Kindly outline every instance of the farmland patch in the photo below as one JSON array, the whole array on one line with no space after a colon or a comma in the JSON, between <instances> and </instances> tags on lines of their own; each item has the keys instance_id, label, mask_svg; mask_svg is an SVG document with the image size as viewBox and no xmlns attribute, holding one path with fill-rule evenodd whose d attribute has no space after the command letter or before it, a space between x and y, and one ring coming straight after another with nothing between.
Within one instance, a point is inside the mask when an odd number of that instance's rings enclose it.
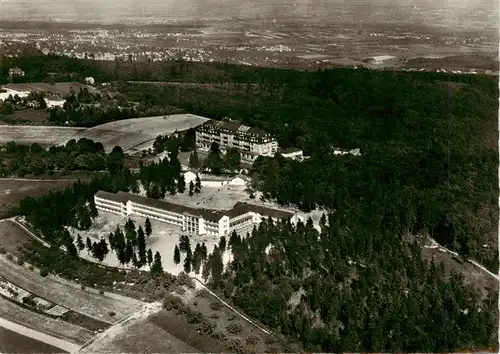
<instances>
[{"instance_id":1,"label":"farmland patch","mask_svg":"<svg viewBox=\"0 0 500 354\"><path fill-rule=\"evenodd\" d=\"M35 181L31 180L22 180L0 179L0 218L4 218L9 209L10 208L18 205L23 198L28 196L35 197L44 194L50 190L61 189L71 185L73 181L64 180L58 181L49 181L39 180ZM6 237L11 240L13 239L0 228L0 235L6 234L2 237ZM2 242L1 238L0 242Z\"/></svg>"}]
</instances>

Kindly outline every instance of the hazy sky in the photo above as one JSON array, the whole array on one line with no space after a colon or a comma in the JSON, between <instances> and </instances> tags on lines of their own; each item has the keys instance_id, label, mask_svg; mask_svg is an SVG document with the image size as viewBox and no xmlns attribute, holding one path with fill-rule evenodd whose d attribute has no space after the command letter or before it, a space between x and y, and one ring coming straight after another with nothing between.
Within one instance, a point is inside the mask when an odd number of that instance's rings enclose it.
<instances>
[{"instance_id":1,"label":"hazy sky","mask_svg":"<svg viewBox=\"0 0 500 354\"><path fill-rule=\"evenodd\" d=\"M0 0L2 3L1 18L5 20L12 19L36 20L43 19L74 21L126 22L133 18L140 18L147 21L188 20L196 20L225 17L240 18L254 18L259 16L267 18L294 17L327 15L342 9L358 9L366 14L366 20L384 21L384 16L388 17L388 11L383 10L398 9L402 19L413 14L418 11L422 12L447 8L446 15L443 21L451 23L463 23L469 16L473 17L479 14L485 15L484 24L498 28L498 0L294 0L158 0L143 1L131 0ZM376 10L380 10L380 14L374 20L368 16Z\"/></svg>"}]
</instances>

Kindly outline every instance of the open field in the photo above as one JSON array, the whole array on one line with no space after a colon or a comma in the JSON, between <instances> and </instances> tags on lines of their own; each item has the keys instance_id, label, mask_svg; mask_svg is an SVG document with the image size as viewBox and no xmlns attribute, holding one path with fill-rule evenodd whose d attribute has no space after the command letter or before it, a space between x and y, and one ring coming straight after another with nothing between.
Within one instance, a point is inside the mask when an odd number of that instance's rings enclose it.
<instances>
[{"instance_id":1,"label":"open field","mask_svg":"<svg viewBox=\"0 0 500 354\"><path fill-rule=\"evenodd\" d=\"M471 284L478 289L485 295L491 292L491 289L498 288L499 284L498 281L491 276L474 265L464 260L462 260L447 252L444 252L438 247L433 248L429 247L424 247L422 253L424 259L429 261L433 259L437 262L442 262L445 268L446 272L454 271L463 275L467 283Z\"/></svg>"},{"instance_id":2,"label":"open field","mask_svg":"<svg viewBox=\"0 0 500 354\"><path fill-rule=\"evenodd\" d=\"M9 142L14 141L19 144L28 144L37 143L44 147L61 144L69 140L77 133L85 131L85 128L69 127L43 126L21 125L0 125L0 145L3 145Z\"/></svg>"},{"instance_id":3,"label":"open field","mask_svg":"<svg viewBox=\"0 0 500 354\"><path fill-rule=\"evenodd\" d=\"M0 179L0 218L3 218L10 207L17 206L21 199L27 196L35 197L45 193L50 190L61 189L71 185L73 181L66 180L56 181L52 180L48 181L40 180L36 181L30 180L12 180Z\"/></svg>"},{"instance_id":4,"label":"open field","mask_svg":"<svg viewBox=\"0 0 500 354\"><path fill-rule=\"evenodd\" d=\"M161 303L154 303L146 305L140 310L135 313L122 323L116 324L97 336L81 349L81 352L90 353L133 353L137 352L170 353L187 353L198 352L196 349L180 340L153 323L149 320L150 316L160 311L162 307Z\"/></svg>"},{"instance_id":5,"label":"open field","mask_svg":"<svg viewBox=\"0 0 500 354\"><path fill-rule=\"evenodd\" d=\"M177 114L173 115L139 118L135 118L112 122L89 128L48 126L26 125L0 125L0 146L12 141L22 144L28 144L37 143L44 147L63 144L72 139L87 138L103 144L106 152L110 152L114 146L121 146L124 151L138 149L147 149L152 146L155 139L158 135L167 134L177 131L181 131L198 126L209 119L204 117L190 114ZM20 119L24 119L21 114Z\"/></svg>"},{"instance_id":6,"label":"open field","mask_svg":"<svg viewBox=\"0 0 500 354\"><path fill-rule=\"evenodd\" d=\"M6 252L14 255L17 257L23 256L22 247L27 244L32 240L31 236L29 235L16 224L8 220L0 220L0 246Z\"/></svg>"},{"instance_id":7,"label":"open field","mask_svg":"<svg viewBox=\"0 0 500 354\"><path fill-rule=\"evenodd\" d=\"M141 306L142 302L137 300L110 293L106 293L102 296L95 290L88 289L82 290L78 285L65 280L61 278L50 275L46 277L41 277L39 272L30 270L25 266L21 266L8 260L5 256L0 255L0 276L20 287L34 294L52 302L72 310L103 322L114 323L124 318ZM111 311L115 313L115 316L110 316Z\"/></svg>"},{"instance_id":8,"label":"open field","mask_svg":"<svg viewBox=\"0 0 500 354\"><path fill-rule=\"evenodd\" d=\"M17 333L13 331L7 329L0 326L0 351L4 353L67 353L63 350L42 342Z\"/></svg>"},{"instance_id":9,"label":"open field","mask_svg":"<svg viewBox=\"0 0 500 354\"><path fill-rule=\"evenodd\" d=\"M114 146L121 146L124 151L128 150L149 141L152 147L155 138L159 135L171 133L175 131L183 131L197 126L208 120L208 118L190 114L177 114L173 115L129 119L112 122L100 125L78 133L68 139L75 138L73 139L86 138L103 143L106 152L110 152Z\"/></svg>"},{"instance_id":10,"label":"open field","mask_svg":"<svg viewBox=\"0 0 500 354\"><path fill-rule=\"evenodd\" d=\"M57 320L22 307L0 296L0 318L31 328L34 330L77 344L81 344L93 337L94 334L90 331L63 321Z\"/></svg>"},{"instance_id":11,"label":"open field","mask_svg":"<svg viewBox=\"0 0 500 354\"><path fill-rule=\"evenodd\" d=\"M86 88L92 93L100 93L100 91L92 86L83 84L76 82L60 82L52 84L48 83L38 82L40 83L18 83L1 85L1 87L17 91L40 92L44 92L48 94L55 95L59 95L62 97L69 95L72 89L76 93L82 88Z\"/></svg>"},{"instance_id":12,"label":"open field","mask_svg":"<svg viewBox=\"0 0 500 354\"><path fill-rule=\"evenodd\" d=\"M19 124L42 125L52 125L48 120L48 111L40 109L29 108L24 110L15 111L12 115L4 116L0 116L0 123L11 124Z\"/></svg>"}]
</instances>

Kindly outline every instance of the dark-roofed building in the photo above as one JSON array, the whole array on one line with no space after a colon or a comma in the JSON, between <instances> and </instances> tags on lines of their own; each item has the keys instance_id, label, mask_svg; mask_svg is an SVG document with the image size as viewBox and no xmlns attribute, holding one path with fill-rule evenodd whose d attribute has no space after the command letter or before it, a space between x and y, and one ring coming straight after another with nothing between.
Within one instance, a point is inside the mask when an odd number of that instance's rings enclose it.
<instances>
[{"instance_id":1,"label":"dark-roofed building","mask_svg":"<svg viewBox=\"0 0 500 354\"><path fill-rule=\"evenodd\" d=\"M209 150L212 143L216 141L219 145L222 152L230 148L235 148L240 151L242 161L252 163L259 155L268 156L274 156L278 148L278 144L275 138L270 134L258 128L246 126L235 120L225 119L220 121L210 120L198 127L196 131L196 143L197 147L203 150Z\"/></svg>"},{"instance_id":2,"label":"dark-roofed building","mask_svg":"<svg viewBox=\"0 0 500 354\"><path fill-rule=\"evenodd\" d=\"M129 193L119 192L115 194L103 191L98 191L93 198L97 209L125 216L135 215L157 220L180 227L184 231L190 234L218 237L227 235L233 231L242 234L251 231L254 226L260 224L263 218L271 217L275 221L282 219L289 219L294 223L300 219L295 213L242 202L236 203L232 209L223 211L217 210L193 208L161 200L152 199Z\"/></svg>"}]
</instances>

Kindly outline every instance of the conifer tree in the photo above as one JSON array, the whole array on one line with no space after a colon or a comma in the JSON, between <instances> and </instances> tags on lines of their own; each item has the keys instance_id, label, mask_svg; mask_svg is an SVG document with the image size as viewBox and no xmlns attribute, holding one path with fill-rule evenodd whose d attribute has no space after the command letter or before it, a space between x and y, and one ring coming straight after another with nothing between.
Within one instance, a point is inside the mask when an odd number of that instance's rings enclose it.
<instances>
[{"instance_id":1,"label":"conifer tree","mask_svg":"<svg viewBox=\"0 0 500 354\"><path fill-rule=\"evenodd\" d=\"M126 261L127 259L126 249L125 246L121 245L116 251L117 257L121 265L123 265L127 263Z\"/></svg>"},{"instance_id":2,"label":"conifer tree","mask_svg":"<svg viewBox=\"0 0 500 354\"><path fill-rule=\"evenodd\" d=\"M194 193L199 194L201 190L202 186L201 185L201 181L199 175L197 175L196 178L196 180L194 188Z\"/></svg>"},{"instance_id":3,"label":"conifer tree","mask_svg":"<svg viewBox=\"0 0 500 354\"><path fill-rule=\"evenodd\" d=\"M203 261L205 261L207 259L208 253L207 248L204 242L201 245L201 253Z\"/></svg>"},{"instance_id":4,"label":"conifer tree","mask_svg":"<svg viewBox=\"0 0 500 354\"><path fill-rule=\"evenodd\" d=\"M196 245L192 259L192 268L195 273L195 274L199 274L201 266L203 259L202 251L201 247L199 243L196 244Z\"/></svg>"},{"instance_id":5,"label":"conifer tree","mask_svg":"<svg viewBox=\"0 0 500 354\"><path fill-rule=\"evenodd\" d=\"M142 265L140 261L137 256L136 252L134 251L133 250L132 257L132 265L136 268L140 268Z\"/></svg>"},{"instance_id":6,"label":"conifer tree","mask_svg":"<svg viewBox=\"0 0 500 354\"><path fill-rule=\"evenodd\" d=\"M147 254L147 257L148 265L151 266L151 264L153 261L153 256L152 251L149 247Z\"/></svg>"},{"instance_id":7,"label":"conifer tree","mask_svg":"<svg viewBox=\"0 0 500 354\"><path fill-rule=\"evenodd\" d=\"M125 264L129 264L132 259L134 251L132 244L129 242L127 242L125 248Z\"/></svg>"},{"instance_id":8,"label":"conifer tree","mask_svg":"<svg viewBox=\"0 0 500 354\"><path fill-rule=\"evenodd\" d=\"M186 186L186 182L183 174L182 174L178 176L177 189L178 193L183 194L185 192Z\"/></svg>"},{"instance_id":9,"label":"conifer tree","mask_svg":"<svg viewBox=\"0 0 500 354\"><path fill-rule=\"evenodd\" d=\"M145 264L146 264L147 260L146 245L144 232L143 232L141 227L139 227L138 234L138 255L139 263L141 266Z\"/></svg>"},{"instance_id":10,"label":"conifer tree","mask_svg":"<svg viewBox=\"0 0 500 354\"><path fill-rule=\"evenodd\" d=\"M79 251L82 251L85 247L85 245L80 234L78 234L77 241L77 247Z\"/></svg>"},{"instance_id":11,"label":"conifer tree","mask_svg":"<svg viewBox=\"0 0 500 354\"><path fill-rule=\"evenodd\" d=\"M75 257L78 255L78 251L74 244L72 239L70 238L68 239L66 239L66 247L69 255L73 257Z\"/></svg>"},{"instance_id":12,"label":"conifer tree","mask_svg":"<svg viewBox=\"0 0 500 354\"><path fill-rule=\"evenodd\" d=\"M92 252L92 243L89 237L87 235L86 242L87 250L89 254Z\"/></svg>"},{"instance_id":13,"label":"conifer tree","mask_svg":"<svg viewBox=\"0 0 500 354\"><path fill-rule=\"evenodd\" d=\"M224 253L226 249L226 238L223 236L221 236L219 242L219 248L222 254L223 253Z\"/></svg>"},{"instance_id":14,"label":"conifer tree","mask_svg":"<svg viewBox=\"0 0 500 354\"><path fill-rule=\"evenodd\" d=\"M192 254L191 248L189 246L186 251L186 256L184 260L184 270L186 274L189 274L191 272Z\"/></svg>"},{"instance_id":15,"label":"conifer tree","mask_svg":"<svg viewBox=\"0 0 500 354\"><path fill-rule=\"evenodd\" d=\"M193 181L190 181L189 186L189 196L193 196L194 192L195 185L194 185Z\"/></svg>"},{"instance_id":16,"label":"conifer tree","mask_svg":"<svg viewBox=\"0 0 500 354\"><path fill-rule=\"evenodd\" d=\"M180 251L178 245L175 245L173 259L175 264L178 265L180 262Z\"/></svg>"},{"instance_id":17,"label":"conifer tree","mask_svg":"<svg viewBox=\"0 0 500 354\"><path fill-rule=\"evenodd\" d=\"M189 167L192 168L197 169L200 167L200 163L197 152L195 149L190 155L189 160Z\"/></svg>"},{"instance_id":18,"label":"conifer tree","mask_svg":"<svg viewBox=\"0 0 500 354\"><path fill-rule=\"evenodd\" d=\"M145 223L145 232L148 238L149 238L152 233L152 226L149 218L147 216Z\"/></svg>"},{"instance_id":19,"label":"conifer tree","mask_svg":"<svg viewBox=\"0 0 500 354\"><path fill-rule=\"evenodd\" d=\"M102 251L103 256L106 257L109 252L109 249L107 244L104 238L102 238L100 242L100 246Z\"/></svg>"},{"instance_id":20,"label":"conifer tree","mask_svg":"<svg viewBox=\"0 0 500 354\"><path fill-rule=\"evenodd\" d=\"M205 262L203 263L202 274L202 278L203 278L205 282L207 282L210 276L211 271L209 262Z\"/></svg>"},{"instance_id":21,"label":"conifer tree","mask_svg":"<svg viewBox=\"0 0 500 354\"><path fill-rule=\"evenodd\" d=\"M108 237L108 239L110 247L111 250L115 250L114 236L115 235L111 232Z\"/></svg>"},{"instance_id":22,"label":"conifer tree","mask_svg":"<svg viewBox=\"0 0 500 354\"><path fill-rule=\"evenodd\" d=\"M163 273L163 269L161 259L161 257L158 251L155 254L153 263L150 270L152 274L161 274Z\"/></svg>"}]
</instances>

